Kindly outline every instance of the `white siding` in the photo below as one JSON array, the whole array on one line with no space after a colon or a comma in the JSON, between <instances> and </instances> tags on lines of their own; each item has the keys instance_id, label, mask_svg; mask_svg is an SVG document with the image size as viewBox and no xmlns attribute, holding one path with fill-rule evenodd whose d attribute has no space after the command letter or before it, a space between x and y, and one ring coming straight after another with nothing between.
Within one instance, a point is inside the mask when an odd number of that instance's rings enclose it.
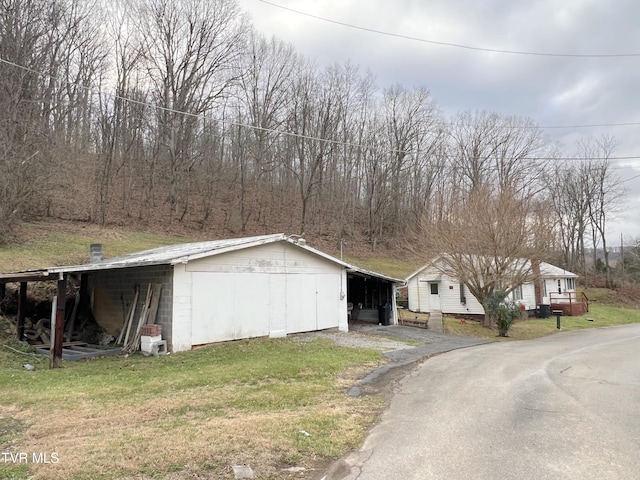
<instances>
[{"instance_id":1,"label":"white siding","mask_svg":"<svg viewBox=\"0 0 640 480\"><path fill-rule=\"evenodd\" d=\"M471 294L465 285L464 294L466 302L463 304L460 298L460 283L456 280L449 277L444 277L443 279L441 291L443 292L442 299L442 309L443 313L447 313L475 315L480 315L484 314L484 310L482 306L475 297Z\"/></svg>"},{"instance_id":2,"label":"white siding","mask_svg":"<svg viewBox=\"0 0 640 480\"><path fill-rule=\"evenodd\" d=\"M421 312L420 305L420 297L418 287L418 277L414 275L407 283L408 307L410 311L417 312Z\"/></svg>"},{"instance_id":3,"label":"white siding","mask_svg":"<svg viewBox=\"0 0 640 480\"><path fill-rule=\"evenodd\" d=\"M407 292L409 303L409 311L428 313L431 309L430 302L430 291L429 282L439 282L440 275L437 271L431 267L427 267L412 277L407 284Z\"/></svg>"},{"instance_id":4,"label":"white siding","mask_svg":"<svg viewBox=\"0 0 640 480\"><path fill-rule=\"evenodd\" d=\"M523 299L519 303L523 304L526 310L535 310L536 308L535 287L533 283L528 283L523 285L522 289L523 291Z\"/></svg>"},{"instance_id":5,"label":"white siding","mask_svg":"<svg viewBox=\"0 0 640 480\"><path fill-rule=\"evenodd\" d=\"M460 284L456 279L443 275L436 275L435 269L426 269L410 279L408 283L409 309L413 311L426 312L430 311L429 299L430 291L429 283L437 281L435 277L439 277L439 287L441 310L444 313L466 315L484 315L484 309L481 303L471 294L466 286L464 290L465 303L461 303L460 292ZM522 286L523 298L519 303L523 303L528 311L536 309L535 294L535 288L531 282Z\"/></svg>"},{"instance_id":6,"label":"white siding","mask_svg":"<svg viewBox=\"0 0 640 480\"><path fill-rule=\"evenodd\" d=\"M171 350L175 352L188 350L192 347L191 318L191 291L192 285L191 274L186 272L185 265L175 265L173 271L173 303L172 322L171 327L172 331L171 342Z\"/></svg>"},{"instance_id":7,"label":"white siding","mask_svg":"<svg viewBox=\"0 0 640 480\"><path fill-rule=\"evenodd\" d=\"M176 266L174 281L176 291L190 294L190 306L184 305L184 295L174 296L174 332L178 329L177 318L190 318L188 343L186 329L179 334L179 341L173 345L174 351L189 349L193 345L260 336L280 337L290 333L338 327L342 331L348 331L346 295L346 273L341 266L330 261L285 242L277 242L195 260L185 265ZM181 328L185 328L185 321L180 321Z\"/></svg>"}]
</instances>

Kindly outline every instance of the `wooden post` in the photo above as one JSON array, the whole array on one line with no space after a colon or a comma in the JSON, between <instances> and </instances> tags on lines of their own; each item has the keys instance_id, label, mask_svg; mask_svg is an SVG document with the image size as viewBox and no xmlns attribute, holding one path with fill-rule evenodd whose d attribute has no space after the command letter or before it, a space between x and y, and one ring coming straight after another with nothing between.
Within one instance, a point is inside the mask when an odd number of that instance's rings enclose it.
<instances>
[{"instance_id":1,"label":"wooden post","mask_svg":"<svg viewBox=\"0 0 640 480\"><path fill-rule=\"evenodd\" d=\"M2 303L2 301L6 295L6 285L5 283L1 283L0 286L0 306ZM0 308L0 313L2 313L2 311Z\"/></svg>"},{"instance_id":2,"label":"wooden post","mask_svg":"<svg viewBox=\"0 0 640 480\"><path fill-rule=\"evenodd\" d=\"M57 290L57 299L55 333L55 338L54 343L51 348L50 363L50 368L59 368L61 365L64 330L66 295L66 275L61 273L61 277L58 281Z\"/></svg>"},{"instance_id":3,"label":"wooden post","mask_svg":"<svg viewBox=\"0 0 640 480\"><path fill-rule=\"evenodd\" d=\"M17 341L22 341L24 336L25 324L26 309L27 303L27 282L21 282L20 286L18 302L18 307L16 329L16 337Z\"/></svg>"}]
</instances>

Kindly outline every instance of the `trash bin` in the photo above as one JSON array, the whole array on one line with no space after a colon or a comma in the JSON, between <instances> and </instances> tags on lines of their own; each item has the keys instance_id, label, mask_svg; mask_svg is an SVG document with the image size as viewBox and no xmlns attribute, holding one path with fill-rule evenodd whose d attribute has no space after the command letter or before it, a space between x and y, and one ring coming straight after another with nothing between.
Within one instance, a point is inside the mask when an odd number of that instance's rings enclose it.
<instances>
[{"instance_id":1,"label":"trash bin","mask_svg":"<svg viewBox=\"0 0 640 480\"><path fill-rule=\"evenodd\" d=\"M549 318L551 313L551 308L549 304L539 304L538 307L538 318Z\"/></svg>"},{"instance_id":2,"label":"trash bin","mask_svg":"<svg viewBox=\"0 0 640 480\"><path fill-rule=\"evenodd\" d=\"M389 311L386 304L384 305L379 305L378 308L378 312L379 324L384 325L389 325L390 312Z\"/></svg>"}]
</instances>

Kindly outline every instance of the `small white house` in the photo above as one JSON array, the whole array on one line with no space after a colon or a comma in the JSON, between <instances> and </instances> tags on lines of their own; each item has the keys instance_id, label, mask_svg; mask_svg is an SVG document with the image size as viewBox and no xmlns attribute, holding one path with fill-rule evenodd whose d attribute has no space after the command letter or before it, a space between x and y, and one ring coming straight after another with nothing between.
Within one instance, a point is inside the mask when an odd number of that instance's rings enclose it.
<instances>
[{"instance_id":1,"label":"small white house","mask_svg":"<svg viewBox=\"0 0 640 480\"><path fill-rule=\"evenodd\" d=\"M434 311L439 311L446 314L453 314L475 316L484 315L484 308L480 303L457 278L453 278L441 272L437 267L437 259L435 264L427 264L413 273L406 279L409 307L410 311L428 313ZM550 305L563 302L576 303L575 283L577 275L542 261L539 266L540 272L538 276L539 282L533 281L517 286L511 293L509 298L522 306L523 310L535 311L539 305ZM561 293L558 295L558 287ZM534 276L536 267L534 266Z\"/></svg>"},{"instance_id":2,"label":"small white house","mask_svg":"<svg viewBox=\"0 0 640 480\"><path fill-rule=\"evenodd\" d=\"M82 265L50 268L46 274L86 276L91 294L93 313L98 323L108 333L115 336L123 329L125 313L133 300L136 285L143 292L149 284L162 285L156 320L162 327L162 336L172 352L188 350L197 345L263 336L281 337L294 333L336 328L342 331L348 331L349 305L357 305L364 318L369 311L377 314L371 321L378 321L377 313L380 306L387 306L385 324L396 324L395 288L401 280L359 268L308 246L303 240L282 234L173 245ZM143 294L137 303L142 308Z\"/></svg>"}]
</instances>

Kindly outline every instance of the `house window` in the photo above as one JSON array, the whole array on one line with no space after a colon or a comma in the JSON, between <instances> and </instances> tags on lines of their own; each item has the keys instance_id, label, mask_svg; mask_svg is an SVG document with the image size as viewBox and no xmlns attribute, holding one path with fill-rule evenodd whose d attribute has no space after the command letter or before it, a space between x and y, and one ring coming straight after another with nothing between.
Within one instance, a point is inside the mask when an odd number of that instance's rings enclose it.
<instances>
[{"instance_id":1,"label":"house window","mask_svg":"<svg viewBox=\"0 0 640 480\"><path fill-rule=\"evenodd\" d=\"M547 289L547 285L546 280L544 280L542 281L543 293L543 297L547 297L548 296Z\"/></svg>"},{"instance_id":2,"label":"house window","mask_svg":"<svg viewBox=\"0 0 640 480\"><path fill-rule=\"evenodd\" d=\"M431 295L438 295L438 284L436 283L431 283L430 286L430 291Z\"/></svg>"},{"instance_id":3,"label":"house window","mask_svg":"<svg viewBox=\"0 0 640 480\"><path fill-rule=\"evenodd\" d=\"M565 279L565 290L570 291L574 291L575 289L575 279L573 278L569 278Z\"/></svg>"},{"instance_id":4,"label":"house window","mask_svg":"<svg viewBox=\"0 0 640 480\"><path fill-rule=\"evenodd\" d=\"M459 285L460 303L464 305L465 303L466 305L465 288L465 287L463 283L460 283Z\"/></svg>"},{"instance_id":5,"label":"house window","mask_svg":"<svg viewBox=\"0 0 640 480\"><path fill-rule=\"evenodd\" d=\"M523 292L522 285L518 285L520 286L515 287L512 292L512 297L514 301L518 301L523 299Z\"/></svg>"}]
</instances>

